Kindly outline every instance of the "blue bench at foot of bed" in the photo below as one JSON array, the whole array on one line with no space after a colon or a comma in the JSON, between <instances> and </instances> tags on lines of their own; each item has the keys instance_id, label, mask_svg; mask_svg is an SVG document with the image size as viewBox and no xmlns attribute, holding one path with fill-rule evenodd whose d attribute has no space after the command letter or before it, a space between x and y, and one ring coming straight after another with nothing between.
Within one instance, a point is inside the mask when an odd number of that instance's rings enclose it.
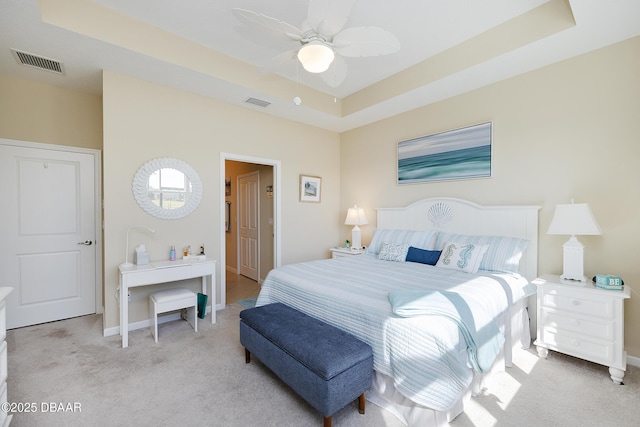
<instances>
[{"instance_id":1,"label":"blue bench at foot of bed","mask_svg":"<svg viewBox=\"0 0 640 427\"><path fill-rule=\"evenodd\" d=\"M365 402L365 392L371 387L373 374L373 357L371 347L350 334L280 303L275 303L240 311L240 342L245 347L246 363L250 363L250 355L253 354L291 388L323 415L325 427L331 426L333 414L358 398L360 413L364 414Z\"/></svg>"}]
</instances>

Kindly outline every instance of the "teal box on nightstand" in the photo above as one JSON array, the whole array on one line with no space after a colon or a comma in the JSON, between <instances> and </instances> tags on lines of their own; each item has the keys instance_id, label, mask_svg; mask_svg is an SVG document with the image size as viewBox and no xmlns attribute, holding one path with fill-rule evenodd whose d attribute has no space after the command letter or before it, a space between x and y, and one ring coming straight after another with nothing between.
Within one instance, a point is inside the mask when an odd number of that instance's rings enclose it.
<instances>
[{"instance_id":1,"label":"teal box on nightstand","mask_svg":"<svg viewBox=\"0 0 640 427\"><path fill-rule=\"evenodd\" d=\"M595 275L595 282L597 287L609 289L622 289L623 285L623 280L619 276L600 274Z\"/></svg>"}]
</instances>

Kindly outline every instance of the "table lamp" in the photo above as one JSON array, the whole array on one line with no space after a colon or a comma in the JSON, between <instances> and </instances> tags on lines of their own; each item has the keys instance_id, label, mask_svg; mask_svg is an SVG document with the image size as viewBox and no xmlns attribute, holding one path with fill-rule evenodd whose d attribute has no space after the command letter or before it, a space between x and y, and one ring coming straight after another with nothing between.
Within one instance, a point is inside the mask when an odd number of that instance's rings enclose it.
<instances>
[{"instance_id":1,"label":"table lamp","mask_svg":"<svg viewBox=\"0 0 640 427\"><path fill-rule=\"evenodd\" d=\"M550 225L547 234L566 235L571 235L570 239L563 245L563 272L561 278L575 281L586 282L587 278L584 275L584 268L583 264L584 256L584 245L577 240L576 235L601 235L601 229L596 221L588 204L574 204L572 198L572 203L557 205Z\"/></svg>"},{"instance_id":2,"label":"table lamp","mask_svg":"<svg viewBox=\"0 0 640 427\"><path fill-rule=\"evenodd\" d=\"M126 236L126 245L125 258L125 262L120 265L123 266L132 266L133 264L128 261L129 245L129 235L131 230L138 230L145 231L152 234L155 234L155 230L142 226L133 226L128 228Z\"/></svg>"},{"instance_id":3,"label":"table lamp","mask_svg":"<svg viewBox=\"0 0 640 427\"><path fill-rule=\"evenodd\" d=\"M351 250L362 250L361 235L361 231L358 225L363 225L368 224L368 222L363 208L360 208L355 205L354 204L354 208L349 208L345 222L345 225L354 225L354 228L352 230L352 243Z\"/></svg>"}]
</instances>

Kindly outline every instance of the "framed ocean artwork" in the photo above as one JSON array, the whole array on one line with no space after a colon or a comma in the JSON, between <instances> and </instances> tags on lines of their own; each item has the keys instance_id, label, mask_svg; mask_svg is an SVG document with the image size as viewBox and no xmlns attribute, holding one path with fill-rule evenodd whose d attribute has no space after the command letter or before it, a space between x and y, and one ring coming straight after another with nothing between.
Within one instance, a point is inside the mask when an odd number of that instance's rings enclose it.
<instances>
[{"instance_id":1,"label":"framed ocean artwork","mask_svg":"<svg viewBox=\"0 0 640 427\"><path fill-rule=\"evenodd\" d=\"M492 122L488 122L453 130L439 133L399 142L397 150L397 183L401 185L435 181L491 177L492 145Z\"/></svg>"}]
</instances>

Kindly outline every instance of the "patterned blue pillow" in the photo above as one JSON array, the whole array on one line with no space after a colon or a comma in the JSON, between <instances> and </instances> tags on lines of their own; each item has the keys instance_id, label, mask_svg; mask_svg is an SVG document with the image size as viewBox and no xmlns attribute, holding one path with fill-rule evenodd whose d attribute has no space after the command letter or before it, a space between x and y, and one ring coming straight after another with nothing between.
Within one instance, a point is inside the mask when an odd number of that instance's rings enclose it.
<instances>
[{"instance_id":1,"label":"patterned blue pillow","mask_svg":"<svg viewBox=\"0 0 640 427\"><path fill-rule=\"evenodd\" d=\"M382 260L400 262L405 262L409 246L408 244L391 244L384 242L380 251L378 255L378 259Z\"/></svg>"},{"instance_id":2,"label":"patterned blue pillow","mask_svg":"<svg viewBox=\"0 0 640 427\"><path fill-rule=\"evenodd\" d=\"M472 243L464 244L453 242L447 242L444 247L441 255L435 266L470 273L476 273L484 256L488 249L488 245L477 245Z\"/></svg>"}]
</instances>

